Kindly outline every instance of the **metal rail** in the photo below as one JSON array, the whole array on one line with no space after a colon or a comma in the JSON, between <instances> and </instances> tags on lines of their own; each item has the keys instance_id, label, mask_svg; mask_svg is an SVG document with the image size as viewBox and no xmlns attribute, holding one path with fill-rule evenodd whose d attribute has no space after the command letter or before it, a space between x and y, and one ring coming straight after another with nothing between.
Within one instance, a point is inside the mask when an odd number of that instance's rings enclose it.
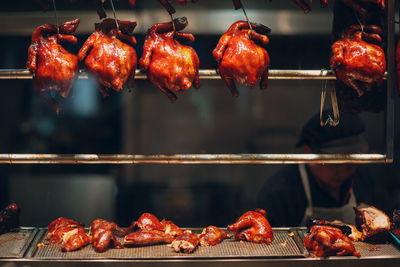
<instances>
[{"instance_id":1,"label":"metal rail","mask_svg":"<svg viewBox=\"0 0 400 267\"><path fill-rule=\"evenodd\" d=\"M348 163L392 163L392 160L387 158L385 154L187 154L165 155L130 155L120 154L114 155L82 154L76 154L72 155L66 154L0 154L0 164L288 164L311 163L337 164Z\"/></svg>"},{"instance_id":2,"label":"metal rail","mask_svg":"<svg viewBox=\"0 0 400 267\"><path fill-rule=\"evenodd\" d=\"M269 70L269 79L274 80L335 80L336 76L332 70ZM32 79L32 74L26 69L0 69L0 79ZM221 79L217 71L212 69L203 69L199 71L201 79ZM141 70L136 70L136 79L147 79L146 74L140 71ZM78 72L78 79L88 79L88 74L83 71ZM386 79L387 74L385 73L384 79Z\"/></svg>"}]
</instances>

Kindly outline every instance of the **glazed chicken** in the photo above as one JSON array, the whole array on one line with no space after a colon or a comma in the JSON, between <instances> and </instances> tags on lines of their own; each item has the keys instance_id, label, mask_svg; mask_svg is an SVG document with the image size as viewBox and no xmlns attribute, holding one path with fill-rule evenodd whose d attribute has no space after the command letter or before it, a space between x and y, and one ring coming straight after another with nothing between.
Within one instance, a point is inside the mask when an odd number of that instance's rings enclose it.
<instances>
[{"instance_id":1,"label":"glazed chicken","mask_svg":"<svg viewBox=\"0 0 400 267\"><path fill-rule=\"evenodd\" d=\"M91 242L91 238L86 234L84 229L85 228L81 227L80 228L76 228L64 234L63 239L61 245L61 249L62 251L67 252L76 250L85 246Z\"/></svg>"},{"instance_id":2,"label":"glazed chicken","mask_svg":"<svg viewBox=\"0 0 400 267\"><path fill-rule=\"evenodd\" d=\"M194 84L195 89L200 86L199 71L199 59L194 49L188 46L180 44L176 39L182 39L193 42L195 37L191 34L178 32L188 25L187 18L174 19L175 31L172 22L155 24L149 30L146 37L143 49L143 55L140 61L141 68L145 71L150 82L167 95L171 101L175 101L177 98L174 92L182 93L183 91L187 90Z\"/></svg>"},{"instance_id":3,"label":"glazed chicken","mask_svg":"<svg viewBox=\"0 0 400 267\"><path fill-rule=\"evenodd\" d=\"M123 244L126 245L136 245L134 246L150 245L161 244L165 243L169 244L175 239L174 236L165 233L165 232L157 230L139 230L125 236Z\"/></svg>"},{"instance_id":4,"label":"glazed chicken","mask_svg":"<svg viewBox=\"0 0 400 267\"><path fill-rule=\"evenodd\" d=\"M190 230L185 230L181 235L177 236L175 240L172 241L171 246L174 250L175 252L192 253L196 248L199 244L199 239L197 235L192 233Z\"/></svg>"},{"instance_id":5,"label":"glazed chicken","mask_svg":"<svg viewBox=\"0 0 400 267\"><path fill-rule=\"evenodd\" d=\"M389 229L390 231L391 225L390 218L382 211L372 206L363 203L358 206L354 208L356 215L356 223L357 227L361 230L363 237L364 241L374 242L383 241L386 239Z\"/></svg>"},{"instance_id":6,"label":"glazed chicken","mask_svg":"<svg viewBox=\"0 0 400 267\"><path fill-rule=\"evenodd\" d=\"M362 240L362 233L357 229L355 225L353 225L347 224L341 221L337 220L332 221L332 222L315 219L313 219L307 223L307 228L310 230L311 227L315 225L324 225L333 227L337 228L342 231L342 233L349 237L352 241L357 241Z\"/></svg>"},{"instance_id":7,"label":"glazed chicken","mask_svg":"<svg viewBox=\"0 0 400 267\"><path fill-rule=\"evenodd\" d=\"M18 227L19 225L19 221L20 209L17 204L13 203L12 203L0 211L0 234L6 233L7 232L14 228Z\"/></svg>"},{"instance_id":8,"label":"glazed chicken","mask_svg":"<svg viewBox=\"0 0 400 267\"><path fill-rule=\"evenodd\" d=\"M183 231L176 225L171 221L168 221L164 219L160 222L158 218L154 215L150 213L143 213L139 218L138 220L133 222L130 227L129 227L120 235L123 235L127 233L133 229L137 226L140 230L147 231L151 231L155 230L164 232L166 234L171 235L175 237L183 233Z\"/></svg>"},{"instance_id":9,"label":"glazed chicken","mask_svg":"<svg viewBox=\"0 0 400 267\"><path fill-rule=\"evenodd\" d=\"M382 41L382 30L378 27L373 25L365 27L363 33L360 26L353 25L349 27L344 31L343 38L337 41L331 47L332 55L330 63L331 67L335 70L337 79L344 84L357 92L358 96L362 96L365 91L371 91L382 83L384 74L386 70L386 63L384 51L382 49L379 45Z\"/></svg>"},{"instance_id":10,"label":"glazed chicken","mask_svg":"<svg viewBox=\"0 0 400 267\"><path fill-rule=\"evenodd\" d=\"M203 246L214 246L220 243L227 238L227 233L219 228L215 226L209 226L205 228L204 228L202 232L198 237L199 237L200 245Z\"/></svg>"},{"instance_id":11,"label":"glazed chicken","mask_svg":"<svg viewBox=\"0 0 400 267\"><path fill-rule=\"evenodd\" d=\"M136 53L130 44L136 45L136 39L132 35L133 31L136 26L136 22L124 21L118 21L119 27L118 30L114 19L105 19L100 24L96 24L96 30L86 41L78 54L79 61L84 61L86 69L97 78L100 84L99 89L104 98L109 95L107 88L110 88L116 91L120 91L125 83L129 88L133 88L135 74L137 63Z\"/></svg>"},{"instance_id":12,"label":"glazed chicken","mask_svg":"<svg viewBox=\"0 0 400 267\"><path fill-rule=\"evenodd\" d=\"M63 42L77 43L77 38L71 34L75 31L79 24L80 20L75 20L63 23L60 27L48 24L40 26L33 32L31 45L28 50L28 59L26 65L29 70L33 75L33 82L35 90L51 104L52 104L58 114L60 111L60 107L58 103L48 92L53 91L58 92L64 99L68 96L73 84L78 68L78 62L77 57L66 50L61 44Z\"/></svg>"},{"instance_id":13,"label":"glazed chicken","mask_svg":"<svg viewBox=\"0 0 400 267\"><path fill-rule=\"evenodd\" d=\"M242 240L259 243L271 243L273 240L273 233L270 225L266 217L266 210L258 209L254 211L249 211L245 213L240 217L236 223L227 226L227 230L234 233L236 240Z\"/></svg>"},{"instance_id":14,"label":"glazed chicken","mask_svg":"<svg viewBox=\"0 0 400 267\"><path fill-rule=\"evenodd\" d=\"M356 251L354 246L351 240L346 236L337 228L329 226L315 225L310 229L310 233L305 237L304 242L305 246L313 257L341 256L348 255L352 255L360 257L360 254Z\"/></svg>"},{"instance_id":15,"label":"glazed chicken","mask_svg":"<svg viewBox=\"0 0 400 267\"><path fill-rule=\"evenodd\" d=\"M90 232L92 236L92 244L96 252L102 252L106 250L112 242L114 247L120 248L124 247L117 239L114 235L113 231L116 231L120 233L124 232L116 223L107 221L103 219L97 219L92 222Z\"/></svg>"},{"instance_id":16,"label":"glazed chicken","mask_svg":"<svg viewBox=\"0 0 400 267\"><path fill-rule=\"evenodd\" d=\"M53 221L48 225L48 231L45 237L46 240L50 240L53 237L57 230L61 229L62 228L67 228L67 227L71 228L75 228L82 227L82 225L78 222L74 220L63 217L59 217Z\"/></svg>"},{"instance_id":17,"label":"glazed chicken","mask_svg":"<svg viewBox=\"0 0 400 267\"><path fill-rule=\"evenodd\" d=\"M306 2L306 0L293 0L291 1L295 3L303 9L306 14L311 10L309 5ZM320 0L321 6L322 7L326 7L328 4L328 0ZM312 0L309 0L310 3L312 3Z\"/></svg>"},{"instance_id":18,"label":"glazed chicken","mask_svg":"<svg viewBox=\"0 0 400 267\"><path fill-rule=\"evenodd\" d=\"M270 31L270 29L260 24L251 23L253 30L249 30L249 24L244 21L237 21L231 26L225 34L221 37L217 46L212 53L215 59L219 64L219 73L221 77L225 82L230 90L233 96L238 96L239 94L233 81L253 87L261 80L260 85L261 90L267 88L269 66L270 60L267 51L256 43L266 46L269 42L267 35Z\"/></svg>"}]
</instances>

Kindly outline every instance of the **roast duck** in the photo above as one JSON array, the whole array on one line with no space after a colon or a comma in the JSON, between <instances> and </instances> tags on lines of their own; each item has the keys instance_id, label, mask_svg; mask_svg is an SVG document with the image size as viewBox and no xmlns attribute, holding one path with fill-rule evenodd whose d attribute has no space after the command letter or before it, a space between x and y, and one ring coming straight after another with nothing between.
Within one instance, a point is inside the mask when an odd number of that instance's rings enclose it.
<instances>
[{"instance_id":1,"label":"roast duck","mask_svg":"<svg viewBox=\"0 0 400 267\"><path fill-rule=\"evenodd\" d=\"M271 243L273 240L273 233L270 225L266 217L266 211L262 209L257 209L254 211L249 211L243 214L234 224L228 225L227 230L234 233L235 239L238 240L248 241L258 243Z\"/></svg>"},{"instance_id":2,"label":"roast duck","mask_svg":"<svg viewBox=\"0 0 400 267\"><path fill-rule=\"evenodd\" d=\"M10 231L10 230L19 226L19 221L20 209L17 204L13 203L12 203L0 211L0 234L2 234Z\"/></svg>"},{"instance_id":3,"label":"roast duck","mask_svg":"<svg viewBox=\"0 0 400 267\"><path fill-rule=\"evenodd\" d=\"M219 64L219 73L221 77L225 82L230 90L233 96L238 96L239 94L234 82L237 82L248 86L253 87L260 81L260 89L267 89L269 65L270 61L267 51L262 47L270 43L267 35L271 30L262 24L251 23L252 29L250 29L249 23L245 21L236 21L220 39L217 46L213 51L213 55L215 59Z\"/></svg>"},{"instance_id":4,"label":"roast duck","mask_svg":"<svg viewBox=\"0 0 400 267\"><path fill-rule=\"evenodd\" d=\"M62 46L62 42L77 43L77 38L71 34L74 33L79 24L80 20L76 20L65 22L58 27L48 24L40 26L33 32L31 45L28 50L28 59L26 65L29 70L33 75L33 82L35 90L49 102L53 106L58 114L60 111L60 107L57 101L51 96L49 91L53 91L58 92L64 99L68 96L72 87L78 68L78 61L77 56L69 52Z\"/></svg>"},{"instance_id":5,"label":"roast duck","mask_svg":"<svg viewBox=\"0 0 400 267\"><path fill-rule=\"evenodd\" d=\"M199 59L194 49L188 46L180 44L177 39L181 39L193 42L195 37L191 34L178 32L188 25L187 19L185 17L176 19L172 22L155 24L149 29L145 39L143 50L143 54L140 60L140 68L145 71L150 82L167 95L172 102L177 99L175 92L181 93L189 89L193 83L195 88L200 87L199 70Z\"/></svg>"},{"instance_id":6,"label":"roast duck","mask_svg":"<svg viewBox=\"0 0 400 267\"><path fill-rule=\"evenodd\" d=\"M93 74L97 79L99 83L99 90L104 97L109 96L108 88L119 91L126 85L130 88L133 87L137 61L136 53L134 49L131 45L136 45L136 38L132 35L133 31L136 26L136 22L124 21L118 21L119 30L114 19L104 19L100 24L96 24L95 31L85 42L78 54L79 61L84 61L84 64L89 73Z\"/></svg>"}]
</instances>

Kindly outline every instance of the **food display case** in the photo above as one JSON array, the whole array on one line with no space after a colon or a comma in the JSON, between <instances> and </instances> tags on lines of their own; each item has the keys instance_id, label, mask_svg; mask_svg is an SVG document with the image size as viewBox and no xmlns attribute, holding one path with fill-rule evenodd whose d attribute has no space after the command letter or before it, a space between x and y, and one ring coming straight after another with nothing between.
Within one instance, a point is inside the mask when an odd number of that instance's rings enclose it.
<instances>
[{"instance_id":1,"label":"food display case","mask_svg":"<svg viewBox=\"0 0 400 267\"><path fill-rule=\"evenodd\" d=\"M270 165L311 163L326 164L389 164L394 163L396 78L395 69L395 0L388 0L385 20L387 70L385 74L386 100L384 112L365 116L372 128L379 122L371 138L379 139L367 153L347 154L303 154L293 150L289 144L284 144L286 134L294 143L300 122L304 120L303 108L309 113L319 110L321 104L320 95L324 82L336 80L335 73L325 66L315 66L325 60L318 57L319 37L330 45L331 6L321 12L315 4L310 14L304 14L289 2L249 1L248 13L250 20L259 21L271 27L280 44L270 49L282 53L271 57L277 61L283 55L282 63L272 63L269 73L270 87L265 91L247 92L248 88L239 87L241 95L237 100L219 92L226 89L214 64L205 59L222 33L235 21L244 17L240 10L234 11L232 4L203 0L176 10L189 18L188 31L201 38L194 45L200 56L200 76L205 92L186 92L175 104L160 105L161 98L149 91L154 89L142 71L136 70L134 92L111 93L109 98L102 99L94 97L100 107L95 108L92 102L79 102L82 92L77 87L91 88L88 73L82 69L77 74L75 103L66 103L65 113L58 116L36 96L22 97L31 86L32 74L26 68L8 67L18 65L7 55L3 55L4 63L0 73L2 87L12 88L16 84L22 84L11 99L29 99L13 110L20 110L15 123L8 118L9 128L18 127L17 131L8 131L1 138L14 137L13 142L2 141L0 155L1 173L8 181L0 184L8 194L2 198L20 200L27 205L22 207L22 227L0 236L0 266L128 266L133 264L143 266L206 266L331 266L339 264L346 266L400 266L400 248L393 243L375 244L356 242L355 247L362 257L348 256L334 256L326 258L313 258L302 243L308 231L303 227L289 227L273 228L274 240L270 245L235 241L233 236L214 247L200 247L192 254L177 254L167 245L111 249L99 254L90 246L71 252L61 252L58 245L46 243L45 237L50 219L45 215L80 214L88 227L88 220L100 217L116 218L121 225L126 225L139 211L144 212L148 208L153 211L176 212L179 221L196 233L201 233L200 225L215 223L224 228L228 217L237 216L253 202L240 203L241 189L246 190L245 196L252 195L257 183L247 188L243 185ZM0 14L1 41L8 36L14 36L1 47L7 48L19 42L12 50L16 51L37 26L48 22L63 21L75 17L82 18L77 34L87 37L98 18L90 3L79 3L72 10L67 0L59 4L58 12L39 13L39 6L20 13L13 5ZM138 22L137 53L139 59L146 30L153 24L169 18L168 14L154 3L138 3L135 9L130 8L120 0L116 12L119 19L133 19ZM310 36L314 37L308 52L291 51ZM275 95L269 103L273 107L282 106L280 111L264 108L265 94ZM289 93L300 89L305 95L301 102ZM37 128L47 138L40 138L31 132ZM311 64L302 62L309 55L316 61ZM297 58L292 55L303 56L296 64L286 63ZM91 112L99 115L94 123L89 119ZM285 42L296 42L293 46L277 47ZM275 122L264 129L263 123L269 119ZM294 128L285 133L285 126L297 124ZM54 131L51 121L57 121L59 129ZM19 144L18 138L25 139L29 134L29 138ZM71 212L77 206L81 213ZM295 41L301 33L306 37ZM234 190L229 189L230 182L235 185ZM195 144L202 134L206 136ZM84 140L75 143L74 138ZM218 103L220 97L227 98ZM246 136L246 140L236 141Z\"/></svg>"}]
</instances>

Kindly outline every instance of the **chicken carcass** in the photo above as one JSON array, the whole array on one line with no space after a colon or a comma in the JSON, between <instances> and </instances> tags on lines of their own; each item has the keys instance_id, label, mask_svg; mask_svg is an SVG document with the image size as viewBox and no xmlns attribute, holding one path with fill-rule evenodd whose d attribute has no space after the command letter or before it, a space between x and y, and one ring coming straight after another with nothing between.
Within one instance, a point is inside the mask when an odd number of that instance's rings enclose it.
<instances>
[{"instance_id":1,"label":"chicken carcass","mask_svg":"<svg viewBox=\"0 0 400 267\"><path fill-rule=\"evenodd\" d=\"M249 211L245 213L240 217L236 223L227 226L227 230L234 233L236 240L242 240L259 243L271 243L273 240L273 234L272 229L266 217L266 210L258 209L254 211Z\"/></svg>"},{"instance_id":2,"label":"chicken carcass","mask_svg":"<svg viewBox=\"0 0 400 267\"><path fill-rule=\"evenodd\" d=\"M342 39L337 41L331 47L332 55L330 63L331 67L335 70L337 79L347 86L355 90L359 96L363 96L365 91L370 91L382 84L384 74L386 70L386 65L385 54L382 48L375 43L381 44L383 31L377 26L372 25L364 27L364 32L359 25L354 25L349 27L344 31Z\"/></svg>"},{"instance_id":3,"label":"chicken carcass","mask_svg":"<svg viewBox=\"0 0 400 267\"><path fill-rule=\"evenodd\" d=\"M0 211L0 234L6 233L7 232L14 228L18 227L19 225L19 221L20 209L17 204L13 203L12 203Z\"/></svg>"},{"instance_id":4,"label":"chicken carcass","mask_svg":"<svg viewBox=\"0 0 400 267\"><path fill-rule=\"evenodd\" d=\"M251 23L252 29L251 31L248 22L244 21L237 21L231 26L225 34L221 37L217 46L213 51L213 55L215 59L219 64L219 71L221 78L225 81L233 96L240 95L233 81L253 87L261 80L260 85L261 90L267 88L269 66L270 60L267 51L256 43L266 46L269 42L267 35L271 30L267 27L261 24Z\"/></svg>"},{"instance_id":5,"label":"chicken carcass","mask_svg":"<svg viewBox=\"0 0 400 267\"><path fill-rule=\"evenodd\" d=\"M335 227L328 226L322 225L316 225L311 227L310 232L304 239L304 244L305 246L313 257L341 256L348 255L352 255L360 257L360 254L356 251L354 246L351 240L341 232L341 230Z\"/></svg>"},{"instance_id":6,"label":"chicken carcass","mask_svg":"<svg viewBox=\"0 0 400 267\"><path fill-rule=\"evenodd\" d=\"M174 250L175 252L192 253L196 248L199 244L199 240L198 235L194 234L193 234L191 230L185 230L182 234L178 236L172 241L171 246Z\"/></svg>"},{"instance_id":7,"label":"chicken carcass","mask_svg":"<svg viewBox=\"0 0 400 267\"><path fill-rule=\"evenodd\" d=\"M129 88L133 87L137 61L136 53L132 45L136 45L136 38L132 35L133 31L136 26L136 22L124 21L118 21L119 30L114 19L104 19L100 24L96 24L95 32L88 38L78 53L78 57L79 61L84 61L86 69L91 73L95 75L100 83L99 88L101 94L105 97L109 95L107 88L110 88L119 92L126 83Z\"/></svg>"},{"instance_id":8,"label":"chicken carcass","mask_svg":"<svg viewBox=\"0 0 400 267\"><path fill-rule=\"evenodd\" d=\"M205 228L204 228L202 232L198 237L199 237L200 245L203 246L214 246L220 243L225 239L227 238L227 233L223 230L215 226L209 226Z\"/></svg>"},{"instance_id":9,"label":"chicken carcass","mask_svg":"<svg viewBox=\"0 0 400 267\"><path fill-rule=\"evenodd\" d=\"M307 13L311 10L309 5L306 2L306 0L293 0L291 1L295 3L303 9L304 13L308 14ZM328 4L328 0L320 0L321 6L322 7L326 7ZM312 3L312 0L309 0L310 3Z\"/></svg>"},{"instance_id":10,"label":"chicken carcass","mask_svg":"<svg viewBox=\"0 0 400 267\"><path fill-rule=\"evenodd\" d=\"M184 16L183 18L174 19L175 30L172 22L155 24L149 30L146 37L143 49L143 54L140 63L141 68L145 71L150 82L167 95L171 101L175 101L177 98L174 92L182 93L183 91L187 90L194 84L195 89L200 86L199 71L199 59L194 49L188 46L180 44L176 39L184 39L193 42L195 37L191 34L178 32L188 25L187 19Z\"/></svg>"},{"instance_id":11,"label":"chicken carcass","mask_svg":"<svg viewBox=\"0 0 400 267\"><path fill-rule=\"evenodd\" d=\"M117 248L122 248L123 246L117 239L114 235L113 231L118 231L116 232L122 233L123 231L116 223L107 221L103 219L97 219L92 222L90 232L92 236L92 244L96 252L102 252L106 250L109 246L112 241L113 246Z\"/></svg>"},{"instance_id":12,"label":"chicken carcass","mask_svg":"<svg viewBox=\"0 0 400 267\"><path fill-rule=\"evenodd\" d=\"M62 46L61 42L77 43L77 38L71 34L75 31L81 21L78 19L72 21L66 22L57 28L56 26L47 24L38 27L32 34L32 41L28 51L28 59L26 65L29 70L33 75L33 82L35 90L51 104L52 104L58 114L61 110L58 102L48 92L53 91L58 92L64 99L68 96L73 84L78 68L78 61L76 55L69 52Z\"/></svg>"},{"instance_id":13,"label":"chicken carcass","mask_svg":"<svg viewBox=\"0 0 400 267\"><path fill-rule=\"evenodd\" d=\"M389 229L390 231L391 225L390 218L382 211L372 206L363 203L358 206L354 208L356 215L356 225L361 231L363 235L363 240L371 242L376 242L385 240L387 236Z\"/></svg>"},{"instance_id":14,"label":"chicken carcass","mask_svg":"<svg viewBox=\"0 0 400 267\"><path fill-rule=\"evenodd\" d=\"M161 244L165 243L169 244L175 239L174 236L173 236L162 231L156 230L139 230L125 236L123 244L126 245L133 245L137 246L150 245Z\"/></svg>"}]
</instances>

